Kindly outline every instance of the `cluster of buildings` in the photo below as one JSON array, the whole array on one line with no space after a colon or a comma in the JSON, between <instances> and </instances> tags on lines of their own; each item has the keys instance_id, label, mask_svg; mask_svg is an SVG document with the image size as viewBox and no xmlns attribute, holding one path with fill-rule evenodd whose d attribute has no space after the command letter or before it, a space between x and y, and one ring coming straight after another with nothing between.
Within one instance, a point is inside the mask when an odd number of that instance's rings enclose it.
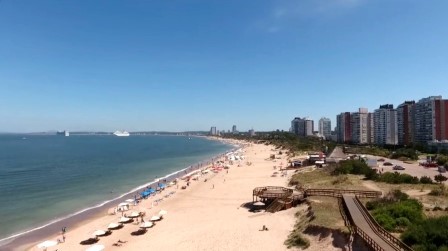
<instances>
[{"instance_id":1,"label":"cluster of buildings","mask_svg":"<svg viewBox=\"0 0 448 251\"><path fill-rule=\"evenodd\" d=\"M331 132L331 121L327 118L320 118L318 132L314 131L314 125L313 120L306 118L294 118L291 123L291 131L300 136L318 136L341 143L363 144L386 145L399 145L403 146L418 145L439 149L448 149L448 100L441 97L443 96L432 96L421 99L417 102L413 101L405 101L396 108L391 104L381 105L371 113L365 108L360 108L355 112L343 112L337 115L335 131Z\"/></svg>"},{"instance_id":2,"label":"cluster of buildings","mask_svg":"<svg viewBox=\"0 0 448 251\"><path fill-rule=\"evenodd\" d=\"M216 126L212 126L209 132L209 135L213 136L217 136L225 134L237 134L241 133L237 130L237 126L235 125L233 125L232 128L232 130L228 130L227 132L224 130L219 131ZM249 136L253 136L255 135L255 131L252 129L251 128L248 132Z\"/></svg>"}]
</instances>

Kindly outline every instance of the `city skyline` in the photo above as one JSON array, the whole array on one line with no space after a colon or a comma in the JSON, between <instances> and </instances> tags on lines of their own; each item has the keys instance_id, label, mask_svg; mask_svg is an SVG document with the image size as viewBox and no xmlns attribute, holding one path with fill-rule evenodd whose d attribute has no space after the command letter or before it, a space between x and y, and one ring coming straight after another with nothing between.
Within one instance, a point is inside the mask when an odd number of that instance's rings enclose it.
<instances>
[{"instance_id":1,"label":"city skyline","mask_svg":"<svg viewBox=\"0 0 448 251\"><path fill-rule=\"evenodd\" d=\"M448 2L440 1L331 0L325 1L302 0L270 1L227 1L223 3L204 1L169 2L163 1L140 2L106 1L82 2L38 1L0 1L0 89L0 132L33 132L55 130L84 131L112 131L125 129L129 131L208 131L212 125L227 129L236 123L241 131L247 131L254 126L257 131L289 130L291 118L298 116L309 116L316 121L322 117L331 118L331 125L336 125L336 115L343 111L351 111L362 106L372 111L383 104L392 104L396 107L406 100L415 100L436 95L448 96L448 71L448 49L445 44L448 33L444 26L448 19L445 13Z\"/></svg>"}]
</instances>

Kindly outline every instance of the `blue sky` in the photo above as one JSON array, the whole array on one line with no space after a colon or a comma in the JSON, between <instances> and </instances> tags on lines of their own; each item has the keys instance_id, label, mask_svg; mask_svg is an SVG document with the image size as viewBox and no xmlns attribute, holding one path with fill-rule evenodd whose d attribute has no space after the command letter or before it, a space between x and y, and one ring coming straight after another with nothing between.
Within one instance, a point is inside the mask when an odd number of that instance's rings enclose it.
<instances>
[{"instance_id":1,"label":"blue sky","mask_svg":"<svg viewBox=\"0 0 448 251\"><path fill-rule=\"evenodd\" d=\"M101 0L91 1L1 0L0 8L0 132L26 132L64 129L81 130L207 130L212 126L228 130L235 123L240 130L254 129L261 130L288 129L293 116L309 116L317 121L321 116L330 117L334 123L336 114L345 111L356 111L360 106L373 110L382 104L391 103L397 105L406 100L415 100L432 95L442 95L448 99L448 14L448 0L294 0L274 1L260 0L192 1L140 0L131 1Z\"/></svg>"}]
</instances>

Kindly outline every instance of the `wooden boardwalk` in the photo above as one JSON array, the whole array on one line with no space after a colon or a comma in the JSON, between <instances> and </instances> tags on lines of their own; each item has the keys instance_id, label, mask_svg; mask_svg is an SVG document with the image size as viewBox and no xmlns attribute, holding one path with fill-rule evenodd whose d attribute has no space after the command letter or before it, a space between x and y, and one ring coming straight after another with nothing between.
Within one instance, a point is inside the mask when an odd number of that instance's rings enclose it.
<instances>
[{"instance_id":1,"label":"wooden boardwalk","mask_svg":"<svg viewBox=\"0 0 448 251\"><path fill-rule=\"evenodd\" d=\"M348 216L351 220L354 227L355 232L361 236L374 250L383 250L388 251L401 250L388 241L383 239L383 237L379 235L371 225L362 212L355 200L357 198L353 195L343 195L343 200L347 210Z\"/></svg>"},{"instance_id":2,"label":"wooden boardwalk","mask_svg":"<svg viewBox=\"0 0 448 251\"><path fill-rule=\"evenodd\" d=\"M381 196L381 192L375 191L355 190L333 189L307 189L303 192L305 197L312 196L326 196L335 197L341 199L340 204L344 210L340 212L345 214L343 217L346 224L349 223L351 231L358 235L367 242L367 243L374 251L393 251L397 250L402 251L413 251L410 247L405 244L398 238L392 235L378 224L358 198L377 198Z\"/></svg>"}]
</instances>

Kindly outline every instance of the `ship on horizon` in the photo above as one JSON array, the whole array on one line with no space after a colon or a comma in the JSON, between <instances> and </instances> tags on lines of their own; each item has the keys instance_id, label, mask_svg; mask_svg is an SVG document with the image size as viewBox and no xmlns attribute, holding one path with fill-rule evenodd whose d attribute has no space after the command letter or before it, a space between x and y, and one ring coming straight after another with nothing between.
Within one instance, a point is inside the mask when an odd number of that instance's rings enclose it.
<instances>
[{"instance_id":1,"label":"ship on horizon","mask_svg":"<svg viewBox=\"0 0 448 251\"><path fill-rule=\"evenodd\" d=\"M113 133L115 136L123 137L126 137L130 135L129 132L125 131L126 130L120 131L118 130Z\"/></svg>"},{"instance_id":2,"label":"ship on horizon","mask_svg":"<svg viewBox=\"0 0 448 251\"><path fill-rule=\"evenodd\" d=\"M69 131L65 130L63 131L57 131L57 133L55 134L68 137L69 135Z\"/></svg>"}]
</instances>

